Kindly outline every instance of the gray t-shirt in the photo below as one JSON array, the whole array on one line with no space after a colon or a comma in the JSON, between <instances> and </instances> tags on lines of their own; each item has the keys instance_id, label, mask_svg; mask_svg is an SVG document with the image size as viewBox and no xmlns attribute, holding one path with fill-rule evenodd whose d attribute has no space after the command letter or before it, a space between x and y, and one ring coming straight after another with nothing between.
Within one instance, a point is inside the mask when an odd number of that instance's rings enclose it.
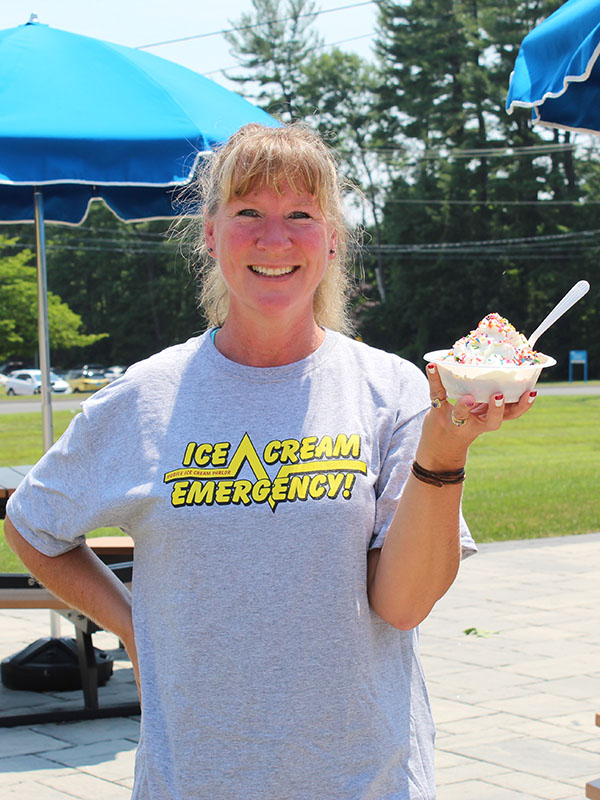
<instances>
[{"instance_id":1,"label":"gray t-shirt","mask_svg":"<svg viewBox=\"0 0 600 800\"><path fill-rule=\"evenodd\" d=\"M30 473L10 500L8 512L21 535L46 555L58 555L82 543L86 532L100 526L119 526L135 539L133 608L144 701L133 798L141 800L428 800L435 797L433 770L434 729L417 648L417 630L402 632L382 621L369 607L366 591L366 558L369 547L381 546L412 461L429 398L425 376L411 363L329 331L321 347L301 362L274 368L252 368L231 362L218 352L208 334L168 349L130 368L122 377L85 402L66 433ZM476 549L465 525L461 523L464 554Z\"/></svg>"}]
</instances>

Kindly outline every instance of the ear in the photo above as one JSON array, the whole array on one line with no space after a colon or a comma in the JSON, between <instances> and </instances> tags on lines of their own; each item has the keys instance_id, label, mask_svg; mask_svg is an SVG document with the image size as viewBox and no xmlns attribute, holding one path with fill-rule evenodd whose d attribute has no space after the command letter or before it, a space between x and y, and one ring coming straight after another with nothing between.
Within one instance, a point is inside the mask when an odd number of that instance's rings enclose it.
<instances>
[{"instance_id":1,"label":"ear","mask_svg":"<svg viewBox=\"0 0 600 800\"><path fill-rule=\"evenodd\" d=\"M204 217L204 234L206 247L214 251L215 245L215 236L214 231L215 227L214 218L210 216L205 212Z\"/></svg>"},{"instance_id":2,"label":"ear","mask_svg":"<svg viewBox=\"0 0 600 800\"><path fill-rule=\"evenodd\" d=\"M329 242L329 260L333 260L336 256L338 236L337 234L337 230L333 230L330 235Z\"/></svg>"}]
</instances>

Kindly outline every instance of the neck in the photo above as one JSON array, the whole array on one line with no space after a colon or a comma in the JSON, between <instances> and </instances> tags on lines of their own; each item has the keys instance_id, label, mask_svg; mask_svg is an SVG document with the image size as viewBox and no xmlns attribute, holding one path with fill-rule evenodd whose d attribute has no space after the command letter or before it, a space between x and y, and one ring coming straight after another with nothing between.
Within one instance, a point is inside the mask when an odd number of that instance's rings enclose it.
<instances>
[{"instance_id":1,"label":"neck","mask_svg":"<svg viewBox=\"0 0 600 800\"><path fill-rule=\"evenodd\" d=\"M302 360L315 351L325 339L325 331L312 319L309 323L299 326L284 323L277 325L272 323L267 327L257 328L253 326L246 328L242 325L234 323L228 318L215 337L215 346L228 359L247 366L262 367L282 366Z\"/></svg>"}]
</instances>

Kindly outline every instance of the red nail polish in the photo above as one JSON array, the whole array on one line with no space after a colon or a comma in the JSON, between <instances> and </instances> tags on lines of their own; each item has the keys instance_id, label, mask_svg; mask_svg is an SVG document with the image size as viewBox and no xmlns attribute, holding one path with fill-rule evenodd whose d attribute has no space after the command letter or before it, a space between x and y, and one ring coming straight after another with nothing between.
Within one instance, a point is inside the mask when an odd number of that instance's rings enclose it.
<instances>
[{"instance_id":1,"label":"red nail polish","mask_svg":"<svg viewBox=\"0 0 600 800\"><path fill-rule=\"evenodd\" d=\"M435 365L431 363L430 362L427 366L427 370L431 372L434 372L435 370Z\"/></svg>"}]
</instances>

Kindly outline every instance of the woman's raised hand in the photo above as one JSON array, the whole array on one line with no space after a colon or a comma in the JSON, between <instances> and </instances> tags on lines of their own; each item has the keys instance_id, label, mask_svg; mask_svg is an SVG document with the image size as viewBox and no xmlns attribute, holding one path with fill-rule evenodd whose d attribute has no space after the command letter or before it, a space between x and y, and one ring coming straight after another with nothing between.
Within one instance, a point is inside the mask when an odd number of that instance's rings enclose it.
<instances>
[{"instance_id":1,"label":"woman's raised hand","mask_svg":"<svg viewBox=\"0 0 600 800\"><path fill-rule=\"evenodd\" d=\"M515 419L521 416L530 408L537 393L533 391L524 393L517 403L505 403L504 396L499 393L491 397L489 403L477 403L471 395L463 395L454 405L450 404L436 366L430 363L425 368L429 383L432 408L425 418L421 440L417 453L417 462L427 469L454 469L464 466L469 445L482 433L497 430L505 420Z\"/></svg>"}]
</instances>

